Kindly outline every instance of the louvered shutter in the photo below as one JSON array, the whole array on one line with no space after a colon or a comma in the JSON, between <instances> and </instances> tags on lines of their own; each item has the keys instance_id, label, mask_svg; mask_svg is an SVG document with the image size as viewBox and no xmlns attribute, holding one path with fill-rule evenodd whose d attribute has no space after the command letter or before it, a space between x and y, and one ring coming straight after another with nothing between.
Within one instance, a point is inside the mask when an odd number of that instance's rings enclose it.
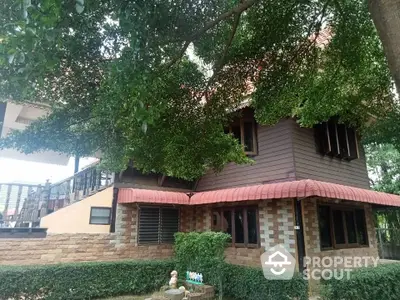
<instances>
[{"instance_id":1,"label":"louvered shutter","mask_svg":"<svg viewBox=\"0 0 400 300\"><path fill-rule=\"evenodd\" d=\"M140 207L139 212L139 223L138 244L159 244L160 220L160 207Z\"/></svg>"},{"instance_id":2,"label":"louvered shutter","mask_svg":"<svg viewBox=\"0 0 400 300\"><path fill-rule=\"evenodd\" d=\"M167 208L163 207L162 209L161 207L161 243L173 243L174 241L174 234L179 231L179 209L173 208Z\"/></svg>"},{"instance_id":3,"label":"louvered shutter","mask_svg":"<svg viewBox=\"0 0 400 300\"><path fill-rule=\"evenodd\" d=\"M174 234L179 231L179 209L170 207L139 207L139 219L138 242L140 244L149 244L172 243L174 242Z\"/></svg>"}]
</instances>

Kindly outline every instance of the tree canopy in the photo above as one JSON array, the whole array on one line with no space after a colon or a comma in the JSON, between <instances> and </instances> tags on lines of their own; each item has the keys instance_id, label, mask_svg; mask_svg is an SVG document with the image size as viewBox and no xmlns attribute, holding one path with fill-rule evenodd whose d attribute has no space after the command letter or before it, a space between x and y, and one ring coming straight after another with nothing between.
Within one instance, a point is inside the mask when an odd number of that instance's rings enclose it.
<instances>
[{"instance_id":1,"label":"tree canopy","mask_svg":"<svg viewBox=\"0 0 400 300\"><path fill-rule=\"evenodd\" d=\"M380 42L369 14L366 2L361 0L285 0L281 1L255 0L228 1L158 0L135 1L125 0L52 0L22 1L4 0L0 10L0 96L3 100L45 105L51 109L49 115L31 124L25 131L15 132L0 142L0 147L14 147L26 153L49 150L80 156L101 152L103 167L115 171L124 169L129 159L133 159L135 167L145 172L157 172L186 179L198 178L208 169L220 170L227 162L245 163L249 162L238 142L230 135L224 133L224 128L243 102L255 108L257 123L272 125L286 117L295 117L302 126L311 126L332 116L340 116L340 120L363 129L370 118L385 118L394 108L391 78Z\"/></svg>"},{"instance_id":2,"label":"tree canopy","mask_svg":"<svg viewBox=\"0 0 400 300\"><path fill-rule=\"evenodd\" d=\"M371 180L371 184L374 189L378 191L395 194L400 194L400 152L391 144L369 144L366 150L368 167L370 175Z\"/></svg>"}]
</instances>

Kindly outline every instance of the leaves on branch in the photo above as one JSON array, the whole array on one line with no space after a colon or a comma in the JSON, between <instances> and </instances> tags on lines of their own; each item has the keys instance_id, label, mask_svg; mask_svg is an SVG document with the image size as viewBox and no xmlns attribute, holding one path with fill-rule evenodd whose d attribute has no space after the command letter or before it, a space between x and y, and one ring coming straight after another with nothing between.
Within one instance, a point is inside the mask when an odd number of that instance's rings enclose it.
<instances>
[{"instance_id":1,"label":"leaves on branch","mask_svg":"<svg viewBox=\"0 0 400 300\"><path fill-rule=\"evenodd\" d=\"M262 124L273 124L283 117L295 117L302 126L310 126L338 114L342 121L363 126L372 113L379 117L392 110L391 80L383 53L364 1L341 0L339 11L337 2L328 0L308 1L286 0L282 1L250 0L235 1L217 0L149 1L105 0L40 0L25 9L25 18L21 6L7 0L0 5L0 97L9 101L44 103L50 107L50 115L30 125L24 132L16 132L0 142L0 147L14 147L26 153L48 150L83 156L101 152L103 167L116 171L124 169L128 160L133 159L135 167L145 172L156 172L187 179L198 178L209 169L220 170L229 162L249 163L238 141L223 132L233 112L246 100L255 108L257 121ZM209 64L215 71L212 76L202 71ZM320 42L325 33L327 41Z\"/></svg>"}]
</instances>

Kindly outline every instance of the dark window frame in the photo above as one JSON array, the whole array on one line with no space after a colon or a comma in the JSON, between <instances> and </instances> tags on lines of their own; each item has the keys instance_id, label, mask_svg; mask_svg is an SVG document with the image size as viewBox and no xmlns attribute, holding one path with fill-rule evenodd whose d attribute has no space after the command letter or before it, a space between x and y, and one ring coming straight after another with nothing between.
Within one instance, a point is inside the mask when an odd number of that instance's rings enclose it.
<instances>
[{"instance_id":1,"label":"dark window frame","mask_svg":"<svg viewBox=\"0 0 400 300\"><path fill-rule=\"evenodd\" d=\"M170 244L174 242L172 241L170 242L164 241L163 236L162 229L163 225L162 220L162 209L173 209L177 210L178 219L177 220L177 232L179 232L181 227L181 211L179 207L170 206L164 205L141 205L138 207L137 220L137 244L140 245L155 245ZM141 225L140 227L141 221L141 210L146 208L157 209L158 209L158 221L157 238L157 242L149 241L142 241L140 240L141 232Z\"/></svg>"},{"instance_id":2,"label":"dark window frame","mask_svg":"<svg viewBox=\"0 0 400 300\"><path fill-rule=\"evenodd\" d=\"M353 206L351 205L329 204L317 204L317 217L321 251L336 250L340 249L359 248L364 248L369 247L368 228L366 218L366 212L364 207ZM329 209L330 239L331 237L331 247L322 247L321 234L319 209L321 207L328 207ZM341 215L344 232L345 243L340 244L336 243L336 238L334 225L333 218L333 211L337 211L341 212ZM348 233L346 221L345 216L345 212L349 212L353 212L354 224L355 233L357 241L356 243L348 243ZM362 211L363 215L363 220L364 234L366 239L365 244L360 244L358 231L356 217L356 211Z\"/></svg>"},{"instance_id":3,"label":"dark window frame","mask_svg":"<svg viewBox=\"0 0 400 300\"><path fill-rule=\"evenodd\" d=\"M257 205L250 205L248 206L238 206L226 207L228 206L222 207L212 208L211 212L212 214L211 223L212 230L216 231L220 231L224 232L222 227L223 225L221 221L218 227L213 224L213 220L214 212L218 212L221 218L225 212L230 212L231 216L231 232L232 230L231 238L232 240L230 246L237 248L260 248L260 237L259 214L259 210ZM256 230L257 230L256 234L257 242L255 243L248 243L248 227L247 210L250 209L254 209L256 212ZM236 236L235 225L235 210L242 210L243 218L243 229L244 243L236 243L235 240Z\"/></svg>"},{"instance_id":4,"label":"dark window frame","mask_svg":"<svg viewBox=\"0 0 400 300\"><path fill-rule=\"evenodd\" d=\"M257 131L257 125L254 119L250 118L240 118L228 126L229 133L232 134L233 130L232 131L232 127L239 126L240 130L240 139L239 143L241 144L246 155L253 156L259 155L258 154ZM245 137L244 124L246 123L251 123L252 125L252 134L253 138L252 141L253 147L253 151L246 151L245 148Z\"/></svg>"},{"instance_id":5,"label":"dark window frame","mask_svg":"<svg viewBox=\"0 0 400 300\"><path fill-rule=\"evenodd\" d=\"M344 124L337 123L337 118L333 118L326 122L323 122L314 126L315 135L315 139L317 147L318 152L323 155L349 161L360 158L358 139L357 133L355 129Z\"/></svg>"},{"instance_id":6,"label":"dark window frame","mask_svg":"<svg viewBox=\"0 0 400 300\"><path fill-rule=\"evenodd\" d=\"M92 206L90 211L89 222L90 225L110 225L111 223L111 210L113 210L109 207L106 207ZM109 212L108 222L106 223L93 223L92 220L92 215L93 209L101 209L108 210Z\"/></svg>"}]
</instances>

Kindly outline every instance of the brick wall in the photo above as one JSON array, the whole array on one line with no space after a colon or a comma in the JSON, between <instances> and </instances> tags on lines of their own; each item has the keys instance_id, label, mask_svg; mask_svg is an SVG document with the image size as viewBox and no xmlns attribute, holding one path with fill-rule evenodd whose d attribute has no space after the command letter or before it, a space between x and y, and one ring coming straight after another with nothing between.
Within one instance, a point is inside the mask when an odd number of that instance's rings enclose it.
<instances>
[{"instance_id":1,"label":"brick wall","mask_svg":"<svg viewBox=\"0 0 400 300\"><path fill-rule=\"evenodd\" d=\"M44 264L91 261L113 261L127 259L164 259L172 256L172 245L166 245L136 246L133 244L114 243L119 239L118 235L112 234L50 234L46 238L32 239L2 239L0 250L0 265L15 265Z\"/></svg>"},{"instance_id":2,"label":"brick wall","mask_svg":"<svg viewBox=\"0 0 400 300\"><path fill-rule=\"evenodd\" d=\"M378 249L375 234L375 229L372 208L370 204L351 203L352 206L357 205L364 208L366 220L369 243L369 247L354 248L333 250L327 250L321 251L320 246L320 241L318 220L317 211L317 203L332 203L332 201L313 198L314 199L307 199L302 201L303 215L306 256L317 256L321 257L326 256L367 256L378 257ZM343 201L339 203L344 205L347 203Z\"/></svg>"},{"instance_id":3,"label":"brick wall","mask_svg":"<svg viewBox=\"0 0 400 300\"><path fill-rule=\"evenodd\" d=\"M228 247L225 251L225 258L226 262L233 264L248 266L257 267L261 267L260 259L260 255L264 252L264 248L240 248Z\"/></svg>"},{"instance_id":4,"label":"brick wall","mask_svg":"<svg viewBox=\"0 0 400 300\"><path fill-rule=\"evenodd\" d=\"M259 206L259 214L260 230L261 246L266 250L278 244L282 244L292 255L296 255L296 244L294 226L294 220L293 199L283 199L281 200L266 200L261 202Z\"/></svg>"},{"instance_id":5,"label":"brick wall","mask_svg":"<svg viewBox=\"0 0 400 300\"><path fill-rule=\"evenodd\" d=\"M246 248L240 247L238 248L230 247L226 249L225 254L227 262L235 264L260 267L260 255L266 250L278 244L282 244L294 255L296 255L294 223L293 200L285 199L283 200L250 201L245 204L251 206L258 205L259 211L260 248ZM194 231L201 232L211 230L212 220L212 210L216 207L220 207L221 205L216 206L208 205L199 207L181 207L181 231L186 232ZM243 206L243 203L236 204L234 203L227 203L223 206Z\"/></svg>"}]
</instances>

